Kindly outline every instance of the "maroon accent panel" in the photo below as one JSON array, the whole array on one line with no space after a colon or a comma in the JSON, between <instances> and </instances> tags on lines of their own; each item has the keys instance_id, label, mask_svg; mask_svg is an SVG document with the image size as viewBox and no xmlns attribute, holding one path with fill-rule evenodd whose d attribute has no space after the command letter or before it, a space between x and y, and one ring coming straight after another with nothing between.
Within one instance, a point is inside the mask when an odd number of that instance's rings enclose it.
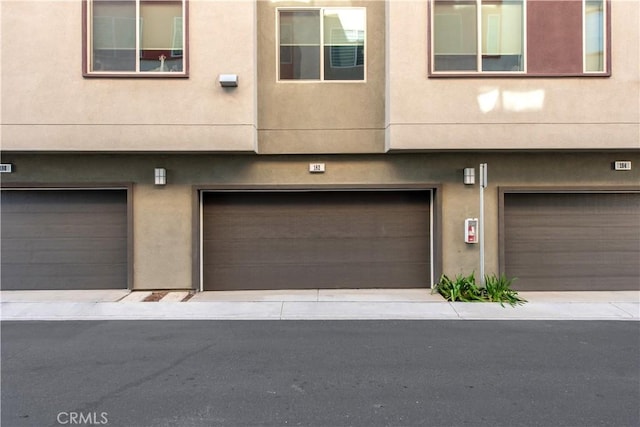
<instances>
[{"instance_id":1,"label":"maroon accent panel","mask_svg":"<svg viewBox=\"0 0 640 427\"><path fill-rule=\"evenodd\" d=\"M527 8L527 66L528 74L579 74L583 72L582 10L582 0L529 0Z\"/></svg>"}]
</instances>

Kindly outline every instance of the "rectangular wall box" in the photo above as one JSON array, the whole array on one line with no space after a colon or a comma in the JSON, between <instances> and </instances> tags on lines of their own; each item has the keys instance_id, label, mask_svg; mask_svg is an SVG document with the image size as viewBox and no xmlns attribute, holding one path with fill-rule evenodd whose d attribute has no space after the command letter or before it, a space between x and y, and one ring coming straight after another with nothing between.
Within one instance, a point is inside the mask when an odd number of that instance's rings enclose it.
<instances>
[{"instance_id":1,"label":"rectangular wall box","mask_svg":"<svg viewBox=\"0 0 640 427\"><path fill-rule=\"evenodd\" d=\"M614 164L614 170L619 171L627 171L632 169L632 165L631 161L615 161Z\"/></svg>"}]
</instances>

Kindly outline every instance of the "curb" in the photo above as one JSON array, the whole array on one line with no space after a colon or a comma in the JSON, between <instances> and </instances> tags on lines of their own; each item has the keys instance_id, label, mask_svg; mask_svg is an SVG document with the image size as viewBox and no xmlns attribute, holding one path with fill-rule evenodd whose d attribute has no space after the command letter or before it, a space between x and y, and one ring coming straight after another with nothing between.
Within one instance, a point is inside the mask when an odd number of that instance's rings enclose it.
<instances>
[{"instance_id":1,"label":"curb","mask_svg":"<svg viewBox=\"0 0 640 427\"><path fill-rule=\"evenodd\" d=\"M236 302L202 302L195 301L185 304L149 304L134 302L1 302L1 321L100 320L494 320L508 321L515 320L591 320L640 321L640 303L530 303L514 307L502 306L498 303L422 302L320 302L298 301Z\"/></svg>"}]
</instances>

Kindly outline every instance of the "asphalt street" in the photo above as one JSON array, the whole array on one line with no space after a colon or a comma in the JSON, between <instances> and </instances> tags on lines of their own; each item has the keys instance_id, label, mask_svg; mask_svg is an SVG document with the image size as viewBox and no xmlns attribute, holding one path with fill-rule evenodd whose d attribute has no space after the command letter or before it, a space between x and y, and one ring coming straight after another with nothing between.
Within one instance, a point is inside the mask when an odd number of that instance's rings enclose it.
<instances>
[{"instance_id":1,"label":"asphalt street","mask_svg":"<svg viewBox=\"0 0 640 427\"><path fill-rule=\"evenodd\" d=\"M640 322L608 321L453 321L119 321L1 322L2 426L108 425L113 426L433 426L640 426Z\"/></svg>"}]
</instances>

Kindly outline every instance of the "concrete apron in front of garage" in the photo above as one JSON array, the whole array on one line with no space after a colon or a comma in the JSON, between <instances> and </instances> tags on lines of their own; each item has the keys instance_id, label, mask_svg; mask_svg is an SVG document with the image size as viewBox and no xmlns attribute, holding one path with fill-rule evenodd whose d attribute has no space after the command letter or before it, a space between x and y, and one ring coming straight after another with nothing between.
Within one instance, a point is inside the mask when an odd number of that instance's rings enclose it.
<instances>
[{"instance_id":1,"label":"concrete apron in front of garage","mask_svg":"<svg viewBox=\"0 0 640 427\"><path fill-rule=\"evenodd\" d=\"M158 293L147 291L107 290L59 291L0 291L1 317L2 321L23 320L126 320L136 319L159 320L368 320L391 319L520 320L640 320L640 291L566 292L519 292L520 296L527 300L526 304L513 307L496 303L450 303L428 289L407 289L319 290L236 291L213 291L197 293L191 297L187 291L173 291Z\"/></svg>"}]
</instances>

